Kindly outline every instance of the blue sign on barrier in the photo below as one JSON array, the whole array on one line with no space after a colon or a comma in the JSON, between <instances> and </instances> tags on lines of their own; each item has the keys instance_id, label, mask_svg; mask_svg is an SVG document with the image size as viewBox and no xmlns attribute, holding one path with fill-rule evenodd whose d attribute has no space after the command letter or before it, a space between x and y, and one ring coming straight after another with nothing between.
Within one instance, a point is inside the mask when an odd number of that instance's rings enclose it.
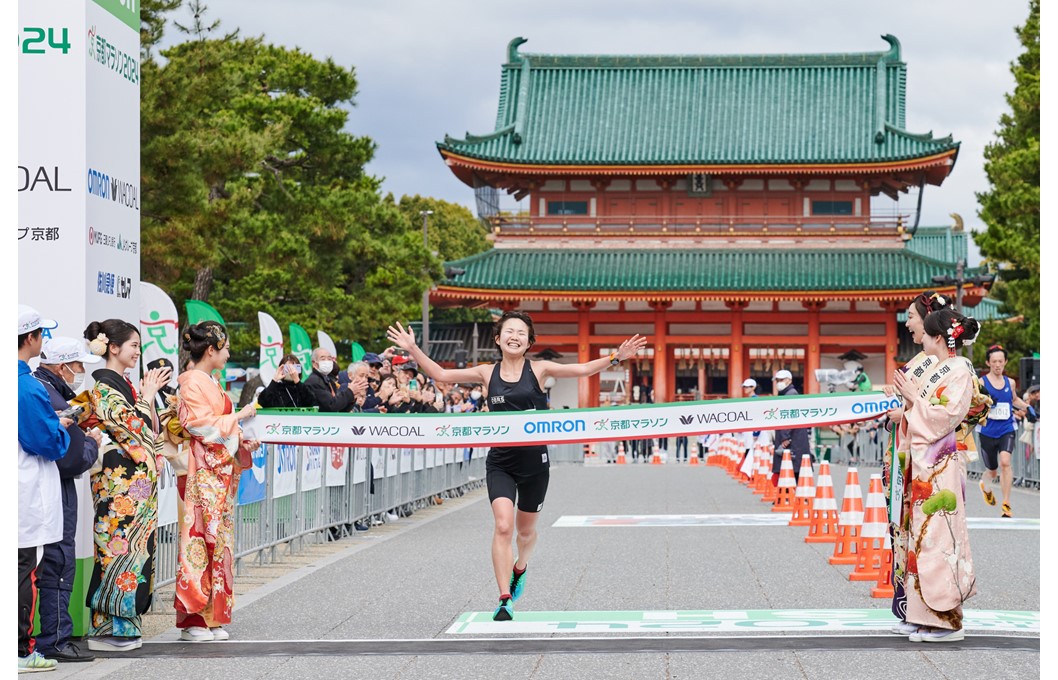
<instances>
[{"instance_id":1,"label":"blue sign on barrier","mask_svg":"<svg viewBox=\"0 0 1058 680\"><path fill-rule=\"evenodd\" d=\"M266 478L267 444L263 444L252 453L253 467L243 471L240 478L238 493L238 505L244 505L264 501L266 497Z\"/></svg>"}]
</instances>

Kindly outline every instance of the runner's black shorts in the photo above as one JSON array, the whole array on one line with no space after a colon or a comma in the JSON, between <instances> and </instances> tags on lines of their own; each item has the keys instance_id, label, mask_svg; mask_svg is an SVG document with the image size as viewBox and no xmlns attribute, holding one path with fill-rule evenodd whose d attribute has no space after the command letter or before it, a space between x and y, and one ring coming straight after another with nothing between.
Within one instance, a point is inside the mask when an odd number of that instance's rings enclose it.
<instances>
[{"instance_id":1,"label":"runner's black shorts","mask_svg":"<svg viewBox=\"0 0 1058 680\"><path fill-rule=\"evenodd\" d=\"M980 441L981 457L986 469L994 471L998 468L999 458L999 453L1002 451L1013 453L1016 441L1016 432L1011 432L995 438L983 434L979 434Z\"/></svg>"},{"instance_id":2,"label":"runner's black shorts","mask_svg":"<svg viewBox=\"0 0 1058 680\"><path fill-rule=\"evenodd\" d=\"M518 510L525 512L541 512L549 481L549 470L546 466L538 473L528 477L513 474L503 469L487 466L486 475L486 480L490 503L499 498L507 498L517 505Z\"/></svg>"}]
</instances>

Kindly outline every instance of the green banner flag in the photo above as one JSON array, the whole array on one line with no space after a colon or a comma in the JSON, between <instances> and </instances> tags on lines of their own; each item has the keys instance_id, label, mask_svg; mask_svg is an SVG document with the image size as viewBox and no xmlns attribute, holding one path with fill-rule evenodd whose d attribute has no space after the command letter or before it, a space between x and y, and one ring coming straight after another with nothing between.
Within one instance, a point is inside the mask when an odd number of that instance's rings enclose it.
<instances>
[{"instance_id":1,"label":"green banner flag","mask_svg":"<svg viewBox=\"0 0 1058 680\"><path fill-rule=\"evenodd\" d=\"M216 321L222 325L225 325L223 318L215 308L205 302L197 300L185 300L185 308L187 313L189 325L194 325L203 321L212 320Z\"/></svg>"},{"instance_id":2,"label":"green banner flag","mask_svg":"<svg viewBox=\"0 0 1058 680\"><path fill-rule=\"evenodd\" d=\"M353 362L358 362L362 360L366 353L363 347L359 343L355 341L351 343L351 353Z\"/></svg>"},{"instance_id":3,"label":"green banner flag","mask_svg":"<svg viewBox=\"0 0 1058 680\"><path fill-rule=\"evenodd\" d=\"M312 347L310 337L305 329L299 325L291 323L290 326L290 336L292 347L292 352L300 361L303 369L302 380L306 379L311 372L311 357Z\"/></svg>"}]
</instances>

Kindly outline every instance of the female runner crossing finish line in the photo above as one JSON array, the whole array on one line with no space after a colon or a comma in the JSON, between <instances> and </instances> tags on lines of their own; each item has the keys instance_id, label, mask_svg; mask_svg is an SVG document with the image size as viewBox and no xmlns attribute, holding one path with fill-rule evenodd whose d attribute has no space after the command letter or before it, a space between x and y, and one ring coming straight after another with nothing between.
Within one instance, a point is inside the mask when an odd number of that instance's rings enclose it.
<instances>
[{"instance_id":1,"label":"female runner crossing finish line","mask_svg":"<svg viewBox=\"0 0 1058 680\"><path fill-rule=\"evenodd\" d=\"M591 376L636 355L647 341L638 334L622 342L618 350L605 357L579 364L561 364L545 360L527 360L525 355L535 342L533 323L528 314L509 310L495 323L493 335L502 355L501 361L492 365L480 365L463 369L444 369L431 359L415 344L414 334L399 323L388 328L387 337L397 346L410 354L424 374L436 381L451 383L482 383L490 412L538 410L548 409L545 392L539 386L549 378L577 378ZM491 447L486 458L486 482L495 523L491 554L500 600L492 619L499 621L513 620L513 603L524 591L527 563L535 547L538 535L536 525L545 497L549 479L549 459L546 445L531 446ZM515 527L517 531L518 557L515 561L511 543Z\"/></svg>"}]
</instances>

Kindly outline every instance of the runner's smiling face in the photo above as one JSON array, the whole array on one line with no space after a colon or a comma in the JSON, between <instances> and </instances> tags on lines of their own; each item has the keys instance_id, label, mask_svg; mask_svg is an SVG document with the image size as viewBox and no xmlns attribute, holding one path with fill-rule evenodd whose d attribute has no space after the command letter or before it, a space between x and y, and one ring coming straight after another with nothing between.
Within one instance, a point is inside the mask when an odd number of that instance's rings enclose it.
<instances>
[{"instance_id":1,"label":"runner's smiling face","mask_svg":"<svg viewBox=\"0 0 1058 680\"><path fill-rule=\"evenodd\" d=\"M523 356L530 348L529 331L529 326L519 319L512 318L507 320L495 340L504 355L515 357Z\"/></svg>"}]
</instances>

